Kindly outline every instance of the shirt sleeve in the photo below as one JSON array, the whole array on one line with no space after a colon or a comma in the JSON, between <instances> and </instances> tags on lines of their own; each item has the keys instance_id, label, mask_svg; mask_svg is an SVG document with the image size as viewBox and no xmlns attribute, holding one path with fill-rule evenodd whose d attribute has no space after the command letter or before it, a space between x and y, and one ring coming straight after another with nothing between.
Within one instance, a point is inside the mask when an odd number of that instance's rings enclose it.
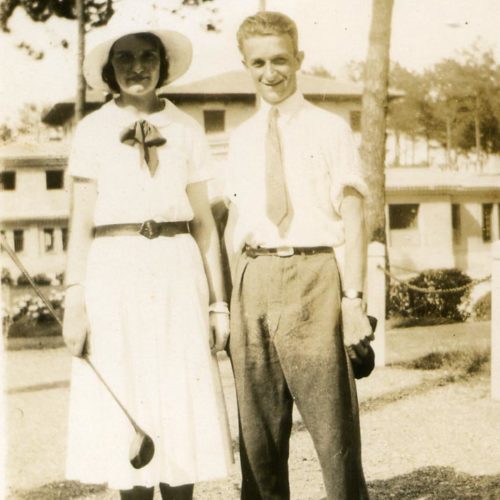
<instances>
[{"instance_id":1,"label":"shirt sleeve","mask_svg":"<svg viewBox=\"0 0 500 500\"><path fill-rule=\"evenodd\" d=\"M70 176L97 180L98 170L98 161L96 153L96 139L89 126L88 122L84 120L77 125L73 138L68 161L68 172Z\"/></svg>"},{"instance_id":2,"label":"shirt sleeve","mask_svg":"<svg viewBox=\"0 0 500 500\"><path fill-rule=\"evenodd\" d=\"M352 187L363 196L367 195L368 188L363 175L357 146L350 128L347 124L342 121L339 124L334 140L329 142L332 146L330 172L332 183L330 191L330 197L335 211L340 214L340 209L343 199L345 187Z\"/></svg>"},{"instance_id":3,"label":"shirt sleeve","mask_svg":"<svg viewBox=\"0 0 500 500\"><path fill-rule=\"evenodd\" d=\"M214 177L214 169L207 139L201 127L197 126L193 126L191 130L191 145L190 158L188 168L188 184L209 180Z\"/></svg>"}]
</instances>

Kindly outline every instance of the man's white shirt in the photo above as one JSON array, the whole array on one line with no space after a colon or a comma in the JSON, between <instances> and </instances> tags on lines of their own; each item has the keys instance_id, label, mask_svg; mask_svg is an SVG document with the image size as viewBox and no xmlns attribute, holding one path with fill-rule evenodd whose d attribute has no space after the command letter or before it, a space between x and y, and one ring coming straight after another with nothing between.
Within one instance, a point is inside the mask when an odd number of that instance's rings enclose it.
<instances>
[{"instance_id":1,"label":"man's white shirt","mask_svg":"<svg viewBox=\"0 0 500 500\"><path fill-rule=\"evenodd\" d=\"M224 193L232 205L233 221L230 252L236 252L246 243L253 246L271 247L290 246L302 247L317 246L338 246L344 242L344 233L340 213L344 188L349 186L366 196L367 187L362 174L357 148L350 128L343 119L306 101L301 93L298 91L277 106L279 113L278 122L286 180L294 215L288 233L282 238L279 234L278 229L268 218L266 212L265 161L265 143L270 105L263 100L258 112L233 131L230 141Z\"/></svg>"}]
</instances>

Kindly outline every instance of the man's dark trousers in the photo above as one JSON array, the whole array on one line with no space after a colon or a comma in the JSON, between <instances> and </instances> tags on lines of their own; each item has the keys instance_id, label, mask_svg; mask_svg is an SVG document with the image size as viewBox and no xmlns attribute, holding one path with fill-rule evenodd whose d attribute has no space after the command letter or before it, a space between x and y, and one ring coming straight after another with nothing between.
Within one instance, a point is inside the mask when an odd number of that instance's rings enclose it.
<instances>
[{"instance_id":1,"label":"man's dark trousers","mask_svg":"<svg viewBox=\"0 0 500 500\"><path fill-rule=\"evenodd\" d=\"M246 500L286 500L290 498L288 475L289 440L292 426L292 409L294 401L313 440L322 469L328 500L363 500L368 498L361 462L358 409L355 386L343 343L340 322L340 280L334 255L329 253L319 253L312 255L296 255L289 257L265 256L249 257L242 253L235 270L231 306L231 325L230 352L236 383L240 424L240 452L243 477L241 499Z\"/></svg>"}]
</instances>

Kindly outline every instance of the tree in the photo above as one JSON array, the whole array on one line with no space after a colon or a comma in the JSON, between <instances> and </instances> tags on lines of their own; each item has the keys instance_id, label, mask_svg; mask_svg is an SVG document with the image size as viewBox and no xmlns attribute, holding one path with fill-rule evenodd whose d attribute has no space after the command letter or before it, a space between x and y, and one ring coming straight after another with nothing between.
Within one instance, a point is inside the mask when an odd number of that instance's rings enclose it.
<instances>
[{"instance_id":1,"label":"tree","mask_svg":"<svg viewBox=\"0 0 500 500\"><path fill-rule=\"evenodd\" d=\"M42 123L41 118L46 110L42 107L33 103L25 103L21 108L19 112L19 121L16 128L17 134L26 136L27 135L31 135L37 138L42 134L47 131L47 126Z\"/></svg>"},{"instance_id":2,"label":"tree","mask_svg":"<svg viewBox=\"0 0 500 500\"><path fill-rule=\"evenodd\" d=\"M9 126L5 124L0 124L0 143L5 144L11 141L13 136L13 131L10 126Z\"/></svg>"},{"instance_id":3,"label":"tree","mask_svg":"<svg viewBox=\"0 0 500 500\"><path fill-rule=\"evenodd\" d=\"M482 163L483 152L499 152L499 118L498 113L500 94L500 66L496 64L492 51L481 52L476 46L471 49L462 53L462 61L446 59L435 65L433 69L427 72L427 77L430 83L430 94L433 115L444 124L444 131L437 130L436 138L446 144L449 160L453 149L468 151L475 150L478 164ZM442 138L443 133L445 137L444 142Z\"/></svg>"},{"instance_id":4,"label":"tree","mask_svg":"<svg viewBox=\"0 0 500 500\"><path fill-rule=\"evenodd\" d=\"M373 0L371 25L369 39L369 45L364 74L364 88L362 104L362 123L361 156L362 163L370 190L367 202L367 223L370 240L385 243L385 152L386 120L388 93L389 56L393 0Z\"/></svg>"},{"instance_id":5,"label":"tree","mask_svg":"<svg viewBox=\"0 0 500 500\"><path fill-rule=\"evenodd\" d=\"M76 20L77 16L77 11L76 0L4 0L0 5L0 29L6 32L9 32L8 22L17 7L24 9L31 19L36 22L43 22L54 16L72 20ZM85 23L87 28L99 26L106 24L114 12L112 0L84 0L85 14Z\"/></svg>"},{"instance_id":6,"label":"tree","mask_svg":"<svg viewBox=\"0 0 500 500\"><path fill-rule=\"evenodd\" d=\"M82 70L85 46L85 31L92 28L106 24L114 13L112 0L4 0L0 7L0 27L4 32L9 32L8 22L16 8L23 8L32 20L36 22L44 22L51 17L54 16L77 21L78 30L77 55L78 62L77 67L77 97L75 107L76 120L79 120L83 115L85 99L85 83Z\"/></svg>"}]
</instances>

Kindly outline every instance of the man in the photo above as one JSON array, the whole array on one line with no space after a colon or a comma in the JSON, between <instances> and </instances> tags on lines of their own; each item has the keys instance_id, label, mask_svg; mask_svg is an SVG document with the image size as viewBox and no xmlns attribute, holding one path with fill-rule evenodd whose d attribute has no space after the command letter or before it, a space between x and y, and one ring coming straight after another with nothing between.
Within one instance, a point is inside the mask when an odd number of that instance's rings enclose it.
<instances>
[{"instance_id":1,"label":"man","mask_svg":"<svg viewBox=\"0 0 500 500\"><path fill-rule=\"evenodd\" d=\"M240 420L240 448L243 479L241 498L245 500L290 499L287 462L292 421L292 407L295 402L313 439L322 469L328 500L366 500L367 493L362 469L356 391L351 369L344 345L349 346L355 358L372 334L362 303L366 245L363 210L363 196L366 192L351 132L343 120L306 102L297 88L297 77L304 55L298 49L297 30L294 22L281 13L263 12L244 20L238 31L238 41L244 64L253 81L261 103L257 113L235 130L231 139L226 194L231 205L226 238L229 255L234 254L232 269L233 284L230 352L235 376ZM344 242L345 231L345 273L341 284L332 247Z\"/></svg>"}]
</instances>

